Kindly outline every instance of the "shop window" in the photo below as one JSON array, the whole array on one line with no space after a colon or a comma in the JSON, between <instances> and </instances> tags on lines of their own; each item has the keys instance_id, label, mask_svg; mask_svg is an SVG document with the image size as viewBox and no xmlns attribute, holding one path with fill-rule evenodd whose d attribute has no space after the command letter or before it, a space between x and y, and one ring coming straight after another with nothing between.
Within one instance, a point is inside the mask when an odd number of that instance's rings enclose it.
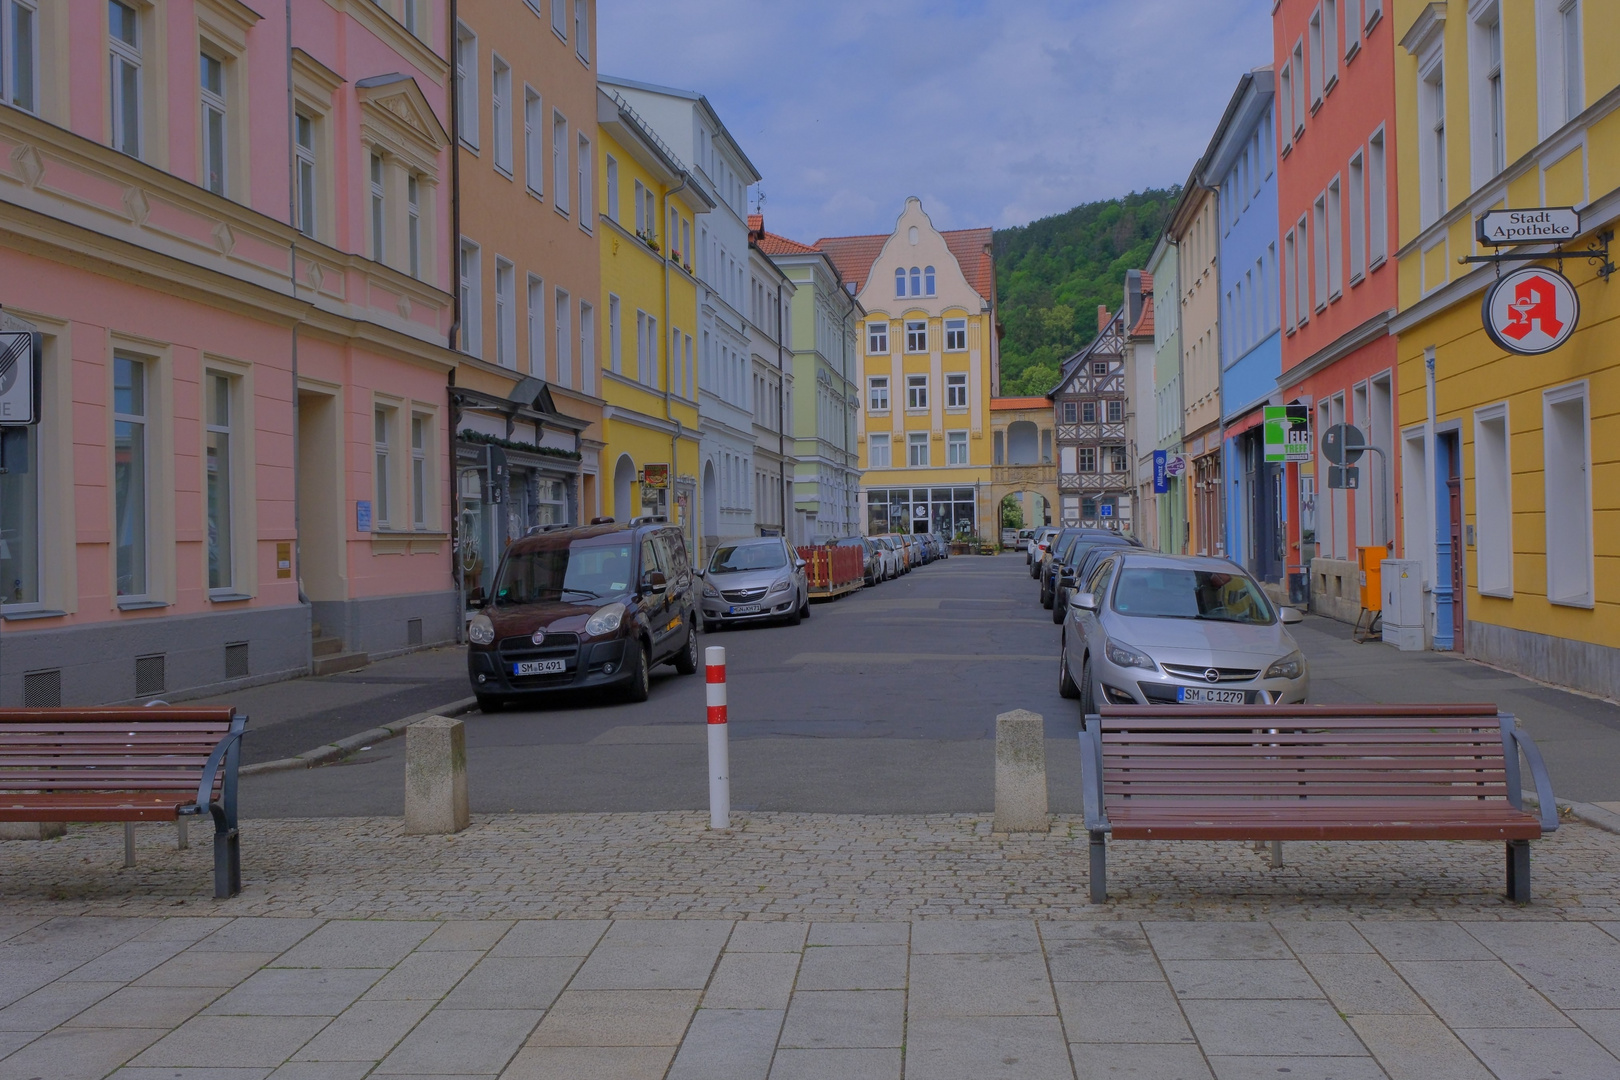
<instances>
[{"instance_id":1,"label":"shop window","mask_svg":"<svg viewBox=\"0 0 1620 1080\"><path fill-rule=\"evenodd\" d=\"M0 524L0 591L0 605L37 605L41 598L41 532L39 426L0 428Z\"/></svg>"}]
</instances>

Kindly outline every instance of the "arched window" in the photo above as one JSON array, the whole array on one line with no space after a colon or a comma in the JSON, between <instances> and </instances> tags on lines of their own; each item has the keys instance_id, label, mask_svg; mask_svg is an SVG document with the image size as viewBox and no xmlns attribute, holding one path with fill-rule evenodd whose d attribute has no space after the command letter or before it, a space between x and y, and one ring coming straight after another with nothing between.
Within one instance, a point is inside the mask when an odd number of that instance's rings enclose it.
<instances>
[{"instance_id":1,"label":"arched window","mask_svg":"<svg viewBox=\"0 0 1620 1080\"><path fill-rule=\"evenodd\" d=\"M911 296L923 295L922 288L922 284L920 272L918 267L914 266L910 268L910 276Z\"/></svg>"},{"instance_id":2,"label":"arched window","mask_svg":"<svg viewBox=\"0 0 1620 1080\"><path fill-rule=\"evenodd\" d=\"M933 266L929 266L924 269L925 283L924 295L931 296L935 296L935 270Z\"/></svg>"},{"instance_id":3,"label":"arched window","mask_svg":"<svg viewBox=\"0 0 1620 1080\"><path fill-rule=\"evenodd\" d=\"M895 277L896 297L903 297L907 295L906 290L906 275L904 267L895 269Z\"/></svg>"}]
</instances>

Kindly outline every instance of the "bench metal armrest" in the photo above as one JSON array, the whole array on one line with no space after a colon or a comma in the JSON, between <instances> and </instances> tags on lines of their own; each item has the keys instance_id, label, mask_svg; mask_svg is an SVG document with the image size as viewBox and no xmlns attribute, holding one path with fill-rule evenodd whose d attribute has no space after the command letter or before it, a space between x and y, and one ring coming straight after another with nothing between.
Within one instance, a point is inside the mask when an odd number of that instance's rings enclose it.
<instances>
[{"instance_id":1,"label":"bench metal armrest","mask_svg":"<svg viewBox=\"0 0 1620 1080\"><path fill-rule=\"evenodd\" d=\"M1085 717L1079 736L1081 756L1083 808L1087 831L1106 833L1111 831L1111 825L1106 816L1103 777L1100 717L1094 714Z\"/></svg>"},{"instance_id":2,"label":"bench metal armrest","mask_svg":"<svg viewBox=\"0 0 1620 1080\"><path fill-rule=\"evenodd\" d=\"M213 809L213 789L216 776L224 769L219 810L223 812L230 826L234 827L238 763L241 739L244 733L247 716L237 715L232 718L230 729L213 750L204 767L200 780L194 807L187 810L181 810L182 814L198 815Z\"/></svg>"},{"instance_id":3,"label":"bench metal armrest","mask_svg":"<svg viewBox=\"0 0 1620 1080\"><path fill-rule=\"evenodd\" d=\"M1510 770L1510 778L1517 773L1517 752L1522 751L1529 766L1537 798L1543 832L1550 833L1558 829L1558 813L1549 775L1539 749L1529 734L1516 726L1516 722L1510 714L1504 714L1504 730L1511 738L1513 746L1508 748L1513 760L1514 768ZM1510 796L1515 805L1522 809L1522 789L1519 783L1510 784Z\"/></svg>"}]
</instances>

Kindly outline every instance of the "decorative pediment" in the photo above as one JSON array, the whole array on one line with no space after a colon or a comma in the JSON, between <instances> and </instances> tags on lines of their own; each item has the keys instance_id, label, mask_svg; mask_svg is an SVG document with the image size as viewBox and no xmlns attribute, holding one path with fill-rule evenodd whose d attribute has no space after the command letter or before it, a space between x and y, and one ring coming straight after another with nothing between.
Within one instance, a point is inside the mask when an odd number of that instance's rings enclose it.
<instances>
[{"instance_id":1,"label":"decorative pediment","mask_svg":"<svg viewBox=\"0 0 1620 1080\"><path fill-rule=\"evenodd\" d=\"M355 88L365 117L365 125L373 138L386 144L399 153L432 160L449 145L448 135L413 77L395 73L359 80Z\"/></svg>"}]
</instances>

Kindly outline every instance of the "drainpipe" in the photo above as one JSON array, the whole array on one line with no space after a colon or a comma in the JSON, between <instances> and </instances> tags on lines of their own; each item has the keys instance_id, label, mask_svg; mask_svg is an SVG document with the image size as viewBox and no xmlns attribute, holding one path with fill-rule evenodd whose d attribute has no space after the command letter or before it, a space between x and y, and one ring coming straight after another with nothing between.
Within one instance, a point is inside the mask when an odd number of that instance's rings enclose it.
<instances>
[{"instance_id":1,"label":"drainpipe","mask_svg":"<svg viewBox=\"0 0 1620 1080\"><path fill-rule=\"evenodd\" d=\"M452 235L449 253L453 320L447 336L447 347L453 351L458 350L462 319L459 279L461 204L459 134L460 86L454 72L455 53L457 46L458 0L448 0L447 51L451 61L450 86L451 212ZM460 467L456 446L460 412L455 393L455 367L449 371L447 396L449 409L448 444L449 523L451 570L457 597L455 644L464 642L466 602L464 577L460 564L459 493Z\"/></svg>"},{"instance_id":2,"label":"drainpipe","mask_svg":"<svg viewBox=\"0 0 1620 1080\"><path fill-rule=\"evenodd\" d=\"M784 323L781 286L779 281L777 292L777 313L776 328L779 377L777 391L779 451L779 499L781 506L781 526L784 537L789 537L787 526L789 507L785 466L785 427L787 420L784 409L784 389L785 373L782 340Z\"/></svg>"},{"instance_id":3,"label":"drainpipe","mask_svg":"<svg viewBox=\"0 0 1620 1080\"><path fill-rule=\"evenodd\" d=\"M1438 520L1437 504L1436 415L1436 349L1431 347L1425 350L1425 373L1426 417L1424 425L1425 460L1424 480L1425 486L1424 499L1428 512L1428 534L1422 538L1421 551L1429 596L1424 608L1438 613L1432 606L1436 598L1438 566L1436 549ZM1431 633L1438 633L1437 623ZM1407 537L1408 546L1412 540ZM1453 602L1460 602L1460 597Z\"/></svg>"},{"instance_id":4,"label":"drainpipe","mask_svg":"<svg viewBox=\"0 0 1620 1080\"><path fill-rule=\"evenodd\" d=\"M841 425L840 440L844 458L843 462L845 478L843 502L844 501L845 528L849 527L853 513L848 479L853 471L850 467L848 400L848 368L851 357L845 350L840 367L840 374L845 385L842 390L842 395L846 408L846 415ZM842 286L839 290L846 295L847 304L840 341L841 349L847 350L849 325L853 314L854 294Z\"/></svg>"},{"instance_id":5,"label":"drainpipe","mask_svg":"<svg viewBox=\"0 0 1620 1080\"><path fill-rule=\"evenodd\" d=\"M293 238L290 244L289 281L292 299L297 300L297 190L295 97L293 79L292 0L285 0L286 60L287 88L289 191L289 224L293 226ZM292 399L292 469L294 484L293 515L294 519L293 570L299 604L308 604L309 600L304 591L301 573L301 517L297 494L300 476L299 463L300 444L298 390L299 375L298 356L298 323L292 326L290 364Z\"/></svg>"},{"instance_id":6,"label":"drainpipe","mask_svg":"<svg viewBox=\"0 0 1620 1080\"><path fill-rule=\"evenodd\" d=\"M671 434L671 454L668 498L673 502L675 494L674 489L678 475L678 442L683 430L679 421L673 416L671 390L672 378L675 358L667 353L663 395L666 418L673 427ZM670 319L670 288L671 238L666 235L663 252L663 333L668 333L672 326ZM671 197L686 189L690 182L690 173L682 170L680 185L666 192L663 218L667 220L667 213ZM693 549L697 548L697 521L701 516L696 505L700 486L694 485L694 504L691 514Z\"/></svg>"}]
</instances>

